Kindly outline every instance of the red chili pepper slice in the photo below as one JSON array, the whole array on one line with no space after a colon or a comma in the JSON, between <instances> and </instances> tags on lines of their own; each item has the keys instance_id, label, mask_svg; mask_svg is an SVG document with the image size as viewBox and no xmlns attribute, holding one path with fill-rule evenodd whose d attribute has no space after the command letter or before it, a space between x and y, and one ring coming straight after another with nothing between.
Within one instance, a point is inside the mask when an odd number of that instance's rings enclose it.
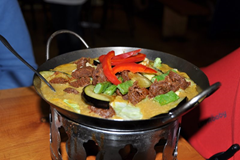
<instances>
[{"instance_id":1,"label":"red chili pepper slice","mask_svg":"<svg viewBox=\"0 0 240 160\"><path fill-rule=\"evenodd\" d=\"M157 71L151 68L148 67L146 68L144 73L157 73Z\"/></svg>"},{"instance_id":2,"label":"red chili pepper slice","mask_svg":"<svg viewBox=\"0 0 240 160\"><path fill-rule=\"evenodd\" d=\"M106 55L102 55L98 58L101 63L102 63L104 58Z\"/></svg>"},{"instance_id":3,"label":"red chili pepper slice","mask_svg":"<svg viewBox=\"0 0 240 160\"><path fill-rule=\"evenodd\" d=\"M141 53L139 53L135 56L133 56L123 59L112 59L111 61L111 65L115 66L116 65L124 63L137 62L143 61L145 59L146 55Z\"/></svg>"},{"instance_id":4,"label":"red chili pepper slice","mask_svg":"<svg viewBox=\"0 0 240 160\"><path fill-rule=\"evenodd\" d=\"M137 55L137 53L138 53L142 50L140 49L132 51L117 55L112 58L112 60L119 59L123 59L127 58L131 56Z\"/></svg>"},{"instance_id":5,"label":"red chili pepper slice","mask_svg":"<svg viewBox=\"0 0 240 160\"><path fill-rule=\"evenodd\" d=\"M123 64L119 64L112 68L113 73L116 74L117 72L121 72L125 70L128 70L134 73L138 72L149 73L157 73L157 71L144 65L135 63L121 63Z\"/></svg>"},{"instance_id":6,"label":"red chili pepper slice","mask_svg":"<svg viewBox=\"0 0 240 160\"><path fill-rule=\"evenodd\" d=\"M116 85L120 84L121 83L118 79L113 72L111 65L111 61L112 57L116 56L115 55L115 52L114 51L110 51L102 60L100 60L102 64L103 70L103 71L105 75L111 83L115 84Z\"/></svg>"},{"instance_id":7,"label":"red chili pepper slice","mask_svg":"<svg viewBox=\"0 0 240 160\"><path fill-rule=\"evenodd\" d=\"M118 59L114 59L114 57L112 58L111 63L113 65L115 65L128 62L139 62L144 60L146 56L145 54L139 53L137 55L133 56L134 54L131 56L126 58L120 59L120 58ZM99 61L102 63L103 60L106 55L102 55L99 57ZM134 53L135 51L131 51ZM137 52L137 49L136 51Z\"/></svg>"}]
</instances>

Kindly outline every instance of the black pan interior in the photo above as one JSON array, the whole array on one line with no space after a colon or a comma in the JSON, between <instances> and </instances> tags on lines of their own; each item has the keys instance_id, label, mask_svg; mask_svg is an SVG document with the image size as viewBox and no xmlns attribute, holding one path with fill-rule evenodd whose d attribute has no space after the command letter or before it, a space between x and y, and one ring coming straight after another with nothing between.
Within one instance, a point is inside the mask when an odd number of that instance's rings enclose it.
<instances>
[{"instance_id":1,"label":"black pan interior","mask_svg":"<svg viewBox=\"0 0 240 160\"><path fill-rule=\"evenodd\" d=\"M107 130L115 130L119 131L126 130L143 130L155 128L163 125L162 120L165 116L169 116L168 114L164 114L155 119L141 120L122 121L118 120L112 120L92 117L79 114L63 109L48 102L53 107L57 109L59 113L68 118L76 122L89 126L99 128L104 128ZM207 77L199 68L194 65L183 59L170 54L159 51L152 50L148 49L142 49L141 53L146 54L149 59L153 60L159 56L164 64L165 63L174 68L176 68L181 71L186 72L195 83L203 90L209 87L209 82ZM116 54L120 54L124 52L135 50L140 48L130 47L103 47L101 48L97 48L85 49L67 53L62 55L57 56L47 61L40 66L39 65L38 71L50 70L59 65L73 61L82 57L92 57L90 58L98 57L103 54L105 54L112 50L114 50ZM40 88L40 79L36 74L34 77L33 83L38 94L44 99L41 93Z\"/></svg>"}]
</instances>

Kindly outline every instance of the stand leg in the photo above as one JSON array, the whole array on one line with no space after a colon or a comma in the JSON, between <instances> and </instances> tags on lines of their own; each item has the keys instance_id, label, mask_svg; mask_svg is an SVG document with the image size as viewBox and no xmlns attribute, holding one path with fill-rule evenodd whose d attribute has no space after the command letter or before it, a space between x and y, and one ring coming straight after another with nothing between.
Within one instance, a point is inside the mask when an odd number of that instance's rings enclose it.
<instances>
[{"instance_id":1,"label":"stand leg","mask_svg":"<svg viewBox=\"0 0 240 160\"><path fill-rule=\"evenodd\" d=\"M164 148L163 153L163 160L176 160L177 158L177 145L179 137L178 138L180 132L178 131L180 131L179 127L179 123L178 121L174 121L169 127L169 132L167 134L167 138L166 136L167 141Z\"/></svg>"},{"instance_id":2,"label":"stand leg","mask_svg":"<svg viewBox=\"0 0 240 160\"><path fill-rule=\"evenodd\" d=\"M50 119L50 144L51 156L53 160L62 160L62 157L60 152L59 151L60 149L61 139L59 131L59 129L61 126L61 124L58 118L57 111L52 106L51 108L51 112L49 117Z\"/></svg>"}]
</instances>

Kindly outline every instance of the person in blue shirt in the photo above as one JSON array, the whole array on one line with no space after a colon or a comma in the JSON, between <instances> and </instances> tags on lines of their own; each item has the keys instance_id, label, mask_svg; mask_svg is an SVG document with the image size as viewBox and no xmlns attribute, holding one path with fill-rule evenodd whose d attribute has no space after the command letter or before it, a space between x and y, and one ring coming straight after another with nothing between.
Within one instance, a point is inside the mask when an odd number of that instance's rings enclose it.
<instances>
[{"instance_id":1,"label":"person in blue shirt","mask_svg":"<svg viewBox=\"0 0 240 160\"><path fill-rule=\"evenodd\" d=\"M0 0L0 35L6 38L9 43L11 44L15 51L19 53L21 57L27 61L31 65L35 68L37 68L37 64L36 64L29 33L25 22L19 5L17 0ZM32 70L31 70L22 62L14 55L0 42L0 89L8 89L28 86L32 85L33 76L34 74Z\"/></svg>"}]
</instances>

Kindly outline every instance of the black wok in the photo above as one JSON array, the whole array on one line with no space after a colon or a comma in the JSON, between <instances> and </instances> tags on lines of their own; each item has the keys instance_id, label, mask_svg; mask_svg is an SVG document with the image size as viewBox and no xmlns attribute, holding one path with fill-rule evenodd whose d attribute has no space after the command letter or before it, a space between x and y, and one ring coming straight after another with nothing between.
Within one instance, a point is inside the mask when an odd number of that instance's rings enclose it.
<instances>
[{"instance_id":1,"label":"black wok","mask_svg":"<svg viewBox=\"0 0 240 160\"><path fill-rule=\"evenodd\" d=\"M214 92L220 87L220 83L218 82L211 86L210 85L207 77L199 68L185 60L170 54L158 51L147 49L142 49L141 53L146 54L148 58L153 60L157 57L161 58L163 63L165 63L172 67L180 70L187 73L194 82L202 89L201 93L191 100L185 103L182 103L167 113L156 116L150 119L142 120L115 120L99 118L92 117L75 113L57 106L47 101L43 96L41 92L40 87L41 82L40 78L36 75L34 77L33 83L38 94L49 103L52 107L56 108L59 113L68 118L74 121L88 126L104 128L108 130L138 130L144 130L159 127L166 124L179 118L196 106L196 104L203 100L205 98L210 95ZM48 60L40 66L39 65L38 71L43 71L52 69L57 66L66 63L73 61L82 57L98 57L103 54L105 54L112 50L114 50L117 55L123 52L135 50L140 48L128 47L101 47L103 48L98 48L84 49L72 52L67 53L53 58Z\"/></svg>"},{"instance_id":2,"label":"black wok","mask_svg":"<svg viewBox=\"0 0 240 160\"><path fill-rule=\"evenodd\" d=\"M36 90L38 94L61 114L66 117L78 123L97 128L103 128L107 130L125 131L130 130L143 130L156 128L181 118L181 117L192 109L205 98L209 96L214 92L220 87L220 83L218 82L210 86L207 76L196 66L183 59L170 54L158 51L147 49L142 48L141 52L147 55L147 58L153 60L158 57L160 57L163 63L169 64L168 65L173 68L176 68L183 72L186 72L195 83L200 87L202 92L192 99L188 101L181 102L178 106L171 110L167 113L155 116L150 119L140 120L117 120L107 119L92 117L72 112L55 105L46 100L42 94L40 88L41 83L41 79L35 74L33 79L33 83ZM78 59L82 57L89 57L94 58L107 53L112 50L114 50L116 54L120 54L124 52L135 50L140 48L130 47L112 47L92 48L90 49L86 42L77 34L71 31L65 30L60 30L53 33L48 40L47 45L47 61L40 66L37 71L44 71L52 69L59 65L71 62ZM81 40L87 49L78 50L78 51L71 52L49 59L49 47L52 39L57 35L64 33L72 34Z\"/></svg>"}]
</instances>

